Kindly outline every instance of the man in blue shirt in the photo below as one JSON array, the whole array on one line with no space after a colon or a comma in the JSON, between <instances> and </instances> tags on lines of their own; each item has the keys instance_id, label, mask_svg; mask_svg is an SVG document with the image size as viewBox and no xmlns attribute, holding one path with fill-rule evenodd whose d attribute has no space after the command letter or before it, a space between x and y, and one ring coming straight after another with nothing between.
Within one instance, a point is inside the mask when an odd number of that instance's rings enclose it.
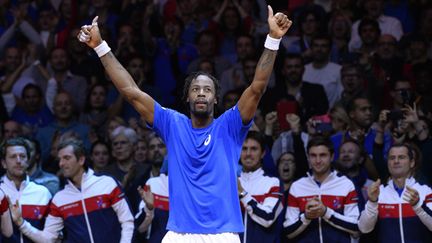
<instances>
[{"instance_id":1,"label":"man in blue shirt","mask_svg":"<svg viewBox=\"0 0 432 243\"><path fill-rule=\"evenodd\" d=\"M190 112L190 118L173 110L161 106L151 97L139 89L135 82L114 56L106 42L101 39L97 23L97 16L93 21L92 25L82 27L78 38L96 51L102 62L106 71L121 94L130 102L146 121L164 141L168 149L169 173L170 216L167 227L169 231L162 242L239 242L238 232L243 232L243 226L237 191L236 171L243 141L251 124L260 99L266 89L273 67L281 37L286 33L292 23L284 14L280 13L273 15L273 11L269 5L268 14L269 34L266 39L264 51L257 66L254 79L250 85L244 92L236 105L216 119L214 117L214 108L218 101L218 81L209 74L199 72L189 76L185 81L183 96L188 105Z\"/></svg>"}]
</instances>

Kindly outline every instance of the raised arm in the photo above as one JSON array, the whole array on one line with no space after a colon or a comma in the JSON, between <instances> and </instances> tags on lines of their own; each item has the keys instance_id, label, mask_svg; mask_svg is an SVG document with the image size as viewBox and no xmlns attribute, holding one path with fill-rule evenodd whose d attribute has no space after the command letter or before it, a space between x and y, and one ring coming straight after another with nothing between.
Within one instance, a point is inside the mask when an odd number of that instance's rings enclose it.
<instances>
[{"instance_id":1,"label":"raised arm","mask_svg":"<svg viewBox=\"0 0 432 243\"><path fill-rule=\"evenodd\" d=\"M265 48L256 67L254 79L248 88L244 92L238 102L238 106L242 119L243 123L248 123L254 116L259 102L266 89L268 82L272 72L277 52L281 38L285 34L292 24L292 21L289 20L286 15L279 13L273 14L272 8L268 5L268 22L270 30L265 43Z\"/></svg>"},{"instance_id":2,"label":"raised arm","mask_svg":"<svg viewBox=\"0 0 432 243\"><path fill-rule=\"evenodd\" d=\"M102 40L97 23L98 16L93 19L92 25L86 25L81 27L81 30L77 36L80 41L85 43L96 51L107 73L118 90L134 107L147 122L151 124L153 123L154 113L154 99L144 92L140 90L136 83L128 72L116 58L107 44Z\"/></svg>"}]
</instances>

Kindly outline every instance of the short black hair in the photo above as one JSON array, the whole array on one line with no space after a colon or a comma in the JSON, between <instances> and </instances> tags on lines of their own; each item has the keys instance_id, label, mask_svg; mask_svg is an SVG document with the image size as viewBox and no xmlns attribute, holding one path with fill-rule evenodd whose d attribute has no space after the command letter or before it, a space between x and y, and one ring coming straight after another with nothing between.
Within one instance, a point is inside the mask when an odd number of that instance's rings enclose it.
<instances>
[{"instance_id":1,"label":"short black hair","mask_svg":"<svg viewBox=\"0 0 432 243\"><path fill-rule=\"evenodd\" d=\"M266 146L265 138L261 132L253 131L249 131L246 137L245 142L247 139L251 139L257 141L260 145L261 148L264 153Z\"/></svg>"},{"instance_id":2,"label":"short black hair","mask_svg":"<svg viewBox=\"0 0 432 243\"><path fill-rule=\"evenodd\" d=\"M28 160L30 157L30 149L27 143L24 138L20 137L15 137L17 138L12 138L8 139L2 144L1 149L1 158L4 159L6 158L6 152L8 147L21 146L25 148L26 149L26 153Z\"/></svg>"},{"instance_id":3,"label":"short black hair","mask_svg":"<svg viewBox=\"0 0 432 243\"><path fill-rule=\"evenodd\" d=\"M309 153L311 147L323 146L327 147L330 153L330 154L334 154L334 146L331 140L326 136L315 136L310 139L307 145L307 152Z\"/></svg>"},{"instance_id":4,"label":"short black hair","mask_svg":"<svg viewBox=\"0 0 432 243\"><path fill-rule=\"evenodd\" d=\"M220 91L220 86L219 82L216 77L206 72L202 71L192 72L189 76L186 77L185 82L183 89L183 95L182 99L186 104L187 97L188 99L189 89L191 84L193 80L195 80L198 76L202 75L206 76L212 80L215 88L215 96L217 101L219 101Z\"/></svg>"},{"instance_id":5,"label":"short black hair","mask_svg":"<svg viewBox=\"0 0 432 243\"><path fill-rule=\"evenodd\" d=\"M381 30L379 26L379 23L375 20L369 18L365 18L361 20L358 26L358 27L357 31L360 36L361 29L367 26L371 26L378 32L378 36L382 35L381 34Z\"/></svg>"},{"instance_id":6,"label":"short black hair","mask_svg":"<svg viewBox=\"0 0 432 243\"><path fill-rule=\"evenodd\" d=\"M296 59L300 60L302 65L304 65L305 62L304 59L301 54L297 53L293 53L292 52L288 53L284 55L284 59L283 59L285 63L285 60L290 59Z\"/></svg>"},{"instance_id":7,"label":"short black hair","mask_svg":"<svg viewBox=\"0 0 432 243\"><path fill-rule=\"evenodd\" d=\"M36 91L40 97L44 97L42 90L38 85L32 83L28 83L23 89L21 94L21 98L24 98L24 94L27 90L32 89L36 90Z\"/></svg>"},{"instance_id":8,"label":"short black hair","mask_svg":"<svg viewBox=\"0 0 432 243\"><path fill-rule=\"evenodd\" d=\"M314 36L311 41L311 47L313 46L315 41L318 40L326 40L328 42L329 46L330 49L332 46L332 38L326 34L320 34L315 36Z\"/></svg>"},{"instance_id":9,"label":"short black hair","mask_svg":"<svg viewBox=\"0 0 432 243\"><path fill-rule=\"evenodd\" d=\"M367 100L372 106L372 103L369 97L365 94L361 94L359 95L358 95L349 100L349 101L346 107L346 111L348 115L353 111L356 109L356 101L360 99L362 99Z\"/></svg>"}]
</instances>

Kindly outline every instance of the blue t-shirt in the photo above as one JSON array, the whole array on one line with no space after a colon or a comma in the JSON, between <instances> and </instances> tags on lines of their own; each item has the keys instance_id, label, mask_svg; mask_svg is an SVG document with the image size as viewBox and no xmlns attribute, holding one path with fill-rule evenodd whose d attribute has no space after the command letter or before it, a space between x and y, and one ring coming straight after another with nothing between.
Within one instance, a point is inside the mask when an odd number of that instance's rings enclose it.
<instances>
[{"instance_id":1,"label":"blue t-shirt","mask_svg":"<svg viewBox=\"0 0 432 243\"><path fill-rule=\"evenodd\" d=\"M155 101L154 121L153 128L164 141L167 147L169 164L168 169L169 178L170 214L167 229L179 233L214 234L228 232L243 232L243 226L239 200L237 192L237 181L236 170L241 151L241 146L252 123L244 126L237 106L229 109L207 127L198 129L193 128L190 119L184 115L173 110L162 107Z\"/></svg>"}]
</instances>

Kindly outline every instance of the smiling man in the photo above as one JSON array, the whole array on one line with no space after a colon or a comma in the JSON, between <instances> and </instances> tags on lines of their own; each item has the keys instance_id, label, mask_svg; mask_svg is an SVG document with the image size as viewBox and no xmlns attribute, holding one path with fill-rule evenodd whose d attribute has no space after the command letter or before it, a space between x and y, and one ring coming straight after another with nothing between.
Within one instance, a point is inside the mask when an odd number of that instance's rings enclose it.
<instances>
[{"instance_id":1,"label":"smiling man","mask_svg":"<svg viewBox=\"0 0 432 243\"><path fill-rule=\"evenodd\" d=\"M430 242L432 226L432 189L425 185L420 185L414 178L414 173L417 166L414 157L413 149L408 144L395 144L390 149L388 155L388 167L391 177L386 185L381 185L380 179L373 183L368 189L368 194L369 200L366 204L365 210L361 214L359 221L359 228L364 234L372 231L378 222L378 242L384 243L391 242Z\"/></svg>"},{"instance_id":2,"label":"smiling man","mask_svg":"<svg viewBox=\"0 0 432 243\"><path fill-rule=\"evenodd\" d=\"M311 169L307 176L295 181L291 186L288 198L288 205L285 217L284 227L288 238L295 239L294 242L319 242L323 243L338 242L352 242L352 238L358 235L358 226L357 225L359 213L357 203L357 195L353 183L347 178L332 170L331 165L333 158L334 152L332 144L329 139L321 137L314 137L309 142L307 146L307 151Z\"/></svg>"},{"instance_id":3,"label":"smiling man","mask_svg":"<svg viewBox=\"0 0 432 243\"><path fill-rule=\"evenodd\" d=\"M1 179L0 189L7 195L11 204L21 204L22 217L32 226L41 229L48 213L48 206L51 199L51 195L47 188L31 181L26 173L29 165L29 160L31 152L26 141L22 138L18 137L16 138L8 139L1 149L2 159L2 167L6 170L6 174ZM27 237L23 236L17 227L14 227L13 235L9 238L5 239L5 242L31 242Z\"/></svg>"},{"instance_id":4,"label":"smiling man","mask_svg":"<svg viewBox=\"0 0 432 243\"><path fill-rule=\"evenodd\" d=\"M85 155L85 150L82 141L73 138L61 141L57 148L59 165L67 182L64 189L58 192L54 197L50 205L50 210L44 226L43 230L39 230L28 223L22 216L19 203L10 207L13 221L18 226L22 233L34 242L42 243L49 242L55 242L59 239L61 231L64 227L65 232L63 241L68 242L90 242L97 243L120 242L122 243L131 242L134 227L133 222L133 217L130 211L123 193L121 189L113 178L106 176L96 176L93 171L87 167Z\"/></svg>"},{"instance_id":5,"label":"smiling man","mask_svg":"<svg viewBox=\"0 0 432 243\"><path fill-rule=\"evenodd\" d=\"M115 57L106 42L101 39L96 17L91 25L82 27L78 38L96 51L102 62L106 71L121 94L131 103L144 119L164 141L168 149L169 174L170 213L167 228L168 232L162 242L239 242L238 232L243 232L243 226L237 190L236 175L237 163L240 156L241 146L253 119L260 99L266 89L273 67L280 41L292 24L285 14L279 13L273 15L273 11L269 5L268 10L269 33L264 46L265 48L257 65L254 78L250 85L244 92L236 105L216 119L214 117L214 106L218 103L219 89L218 81L210 75L205 73L192 74L185 80L184 97L190 111L190 118L173 110L163 107L146 93L139 89L136 83Z\"/></svg>"},{"instance_id":6,"label":"smiling man","mask_svg":"<svg viewBox=\"0 0 432 243\"><path fill-rule=\"evenodd\" d=\"M245 210L244 215L247 219L245 221L245 234L243 234L243 243L262 242L278 242L277 225L274 223L282 210L282 193L281 184L278 178L267 176L262 168L262 160L265 154L265 140L260 132L250 131L247 135L242 147L241 158L241 162L243 170L239 178L238 190L242 205Z\"/></svg>"}]
</instances>

